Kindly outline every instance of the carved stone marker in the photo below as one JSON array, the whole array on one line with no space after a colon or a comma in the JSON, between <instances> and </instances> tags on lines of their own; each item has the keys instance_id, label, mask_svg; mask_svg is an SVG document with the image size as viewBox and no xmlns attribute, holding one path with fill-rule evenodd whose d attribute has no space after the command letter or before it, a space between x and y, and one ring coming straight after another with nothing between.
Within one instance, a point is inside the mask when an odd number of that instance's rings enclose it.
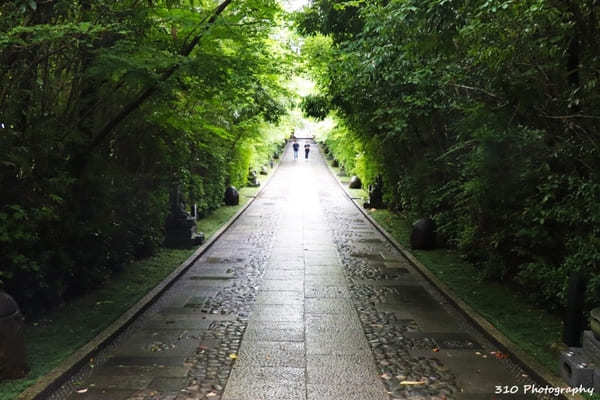
<instances>
[{"instance_id":1,"label":"carved stone marker","mask_svg":"<svg viewBox=\"0 0 600 400\"><path fill-rule=\"evenodd\" d=\"M413 225L413 229L411 233L410 241L412 249L433 249L435 246L435 223L431 218L426 218L417 220Z\"/></svg>"},{"instance_id":2,"label":"carved stone marker","mask_svg":"<svg viewBox=\"0 0 600 400\"><path fill-rule=\"evenodd\" d=\"M24 377L28 370L26 363L26 357L24 339L24 322L18 306L12 297L0 290L0 381L4 379L15 379Z\"/></svg>"},{"instance_id":3,"label":"carved stone marker","mask_svg":"<svg viewBox=\"0 0 600 400\"><path fill-rule=\"evenodd\" d=\"M165 223L165 230L166 232L164 244L168 247L184 247L201 244L204 240L204 233L196 233L196 218L185 211L185 207L181 199L180 187L176 186L171 190L170 197L170 211Z\"/></svg>"},{"instance_id":4,"label":"carved stone marker","mask_svg":"<svg viewBox=\"0 0 600 400\"><path fill-rule=\"evenodd\" d=\"M230 205L231 206L240 204L239 203L239 194L236 188L232 186L228 186L225 192L225 196L224 200L226 205Z\"/></svg>"},{"instance_id":5,"label":"carved stone marker","mask_svg":"<svg viewBox=\"0 0 600 400\"><path fill-rule=\"evenodd\" d=\"M349 183L349 188L354 189L359 189L362 187L362 183L359 177L357 176L352 176Z\"/></svg>"},{"instance_id":6,"label":"carved stone marker","mask_svg":"<svg viewBox=\"0 0 600 400\"><path fill-rule=\"evenodd\" d=\"M252 170L250 170L248 177L248 186L252 187L256 187L260 186L260 183L257 177L256 171Z\"/></svg>"},{"instance_id":7,"label":"carved stone marker","mask_svg":"<svg viewBox=\"0 0 600 400\"><path fill-rule=\"evenodd\" d=\"M368 189L369 195L369 199L368 203L365 203L364 207L367 208L378 208L376 209L384 208L383 197L383 184L381 176L378 176L373 184L370 184Z\"/></svg>"}]
</instances>

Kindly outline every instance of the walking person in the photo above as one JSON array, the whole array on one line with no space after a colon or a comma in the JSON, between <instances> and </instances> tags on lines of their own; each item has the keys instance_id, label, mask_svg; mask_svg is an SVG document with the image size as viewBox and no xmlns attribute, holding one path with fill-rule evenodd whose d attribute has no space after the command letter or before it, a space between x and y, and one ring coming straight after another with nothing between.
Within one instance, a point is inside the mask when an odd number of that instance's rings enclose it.
<instances>
[{"instance_id":1,"label":"walking person","mask_svg":"<svg viewBox=\"0 0 600 400\"><path fill-rule=\"evenodd\" d=\"M298 154L299 148L300 146L294 138L293 146L292 144L294 156L294 160L297 160L298 158Z\"/></svg>"},{"instance_id":2,"label":"walking person","mask_svg":"<svg viewBox=\"0 0 600 400\"><path fill-rule=\"evenodd\" d=\"M305 145L304 144L305 155L305 159L308 159L309 154L310 150L310 145L307 141Z\"/></svg>"}]
</instances>

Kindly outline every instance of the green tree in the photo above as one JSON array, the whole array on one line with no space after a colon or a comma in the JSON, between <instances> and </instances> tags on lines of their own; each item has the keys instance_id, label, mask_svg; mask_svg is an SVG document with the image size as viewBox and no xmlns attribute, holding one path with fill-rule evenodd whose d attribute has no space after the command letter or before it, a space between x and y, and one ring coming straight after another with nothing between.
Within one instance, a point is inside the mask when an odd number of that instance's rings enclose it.
<instances>
[{"instance_id":1,"label":"green tree","mask_svg":"<svg viewBox=\"0 0 600 400\"><path fill-rule=\"evenodd\" d=\"M593 3L538 0L515 1L507 0L394 0L380 3L349 3L358 13L350 17L340 12L332 12L327 3L315 2L295 19L300 33L330 35L330 47L326 54L332 61L325 66L318 59L315 48L325 49L326 39L307 39L306 51L311 61L311 70L322 91L321 95L342 119L350 133L344 137L362 150L369 162L382 167L387 203L413 217L434 216L447 244L459 248L479 265L489 278L517 282L551 308L564 304L567 278L572 271L582 270L591 278L590 305L598 303L591 295L598 286L599 260L594 249L598 236L598 208L589 200L598 196L599 166L598 62L600 50L594 38L600 24ZM344 17L353 22L356 15L361 22L344 32ZM335 132L329 141L337 141ZM341 33L329 28L337 26Z\"/></svg>"},{"instance_id":2,"label":"green tree","mask_svg":"<svg viewBox=\"0 0 600 400\"><path fill-rule=\"evenodd\" d=\"M0 4L0 147L0 249L0 283L30 311L58 303L109 278L112 272L131 259L148 255L161 243L169 190L176 183L183 184L185 200L199 205L202 214L220 205L227 181L244 184L249 163L256 162L261 153L247 150L256 144L274 146L275 137L265 135L264 120L275 124L285 112L288 95L282 84L290 61L289 49L277 48L270 37L282 14L278 4L273 0L215 1L168 0L86 1L76 2L61 0L50 2L14 0Z\"/></svg>"}]
</instances>

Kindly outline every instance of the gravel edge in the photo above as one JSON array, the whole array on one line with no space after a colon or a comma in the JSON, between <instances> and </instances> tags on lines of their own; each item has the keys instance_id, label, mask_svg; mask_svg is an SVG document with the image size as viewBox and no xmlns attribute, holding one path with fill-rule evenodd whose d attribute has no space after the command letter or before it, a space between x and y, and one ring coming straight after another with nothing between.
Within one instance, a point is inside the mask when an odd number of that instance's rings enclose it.
<instances>
[{"instance_id":1,"label":"gravel edge","mask_svg":"<svg viewBox=\"0 0 600 400\"><path fill-rule=\"evenodd\" d=\"M265 187L267 187L279 166L281 162L277 162L269 177L256 194L218 230L185 261L127 311L89 342L77 350L49 373L41 377L31 386L19 394L18 400L39 400L43 399L67 381L70 376L122 332L167 289L200 257L219 239L262 193ZM286 151L287 144L282 152Z\"/></svg>"},{"instance_id":2,"label":"gravel edge","mask_svg":"<svg viewBox=\"0 0 600 400\"><path fill-rule=\"evenodd\" d=\"M455 295L451 289L434 275L403 246L399 243L380 225L370 216L349 192L347 187L342 183L332 169L324 156L322 160L326 165L328 170L343 190L345 194L365 217L410 263L466 317L481 332L504 352L510 354L513 360L539 382L552 387L566 387L570 386L562 379L549 371L536 360L520 348L471 307ZM568 400L585 400L582 395L571 395ZM556 398L567 399L563 394Z\"/></svg>"}]
</instances>

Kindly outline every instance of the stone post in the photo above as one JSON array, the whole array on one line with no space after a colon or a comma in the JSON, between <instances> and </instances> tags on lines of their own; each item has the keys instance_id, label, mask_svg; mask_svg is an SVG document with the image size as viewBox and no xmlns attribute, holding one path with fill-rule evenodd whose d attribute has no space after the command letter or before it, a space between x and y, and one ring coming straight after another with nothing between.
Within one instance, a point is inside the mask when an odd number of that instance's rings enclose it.
<instances>
[{"instance_id":1,"label":"stone post","mask_svg":"<svg viewBox=\"0 0 600 400\"><path fill-rule=\"evenodd\" d=\"M586 282L584 276L578 272L571 275L569 281L566 316L564 325L563 340L566 345L570 347L580 347L582 343L581 336L584 329L585 320L583 311L584 307L584 299L586 288Z\"/></svg>"},{"instance_id":2,"label":"stone post","mask_svg":"<svg viewBox=\"0 0 600 400\"><path fill-rule=\"evenodd\" d=\"M25 376L28 370L26 363L26 356L24 338L24 320L18 306L12 297L0 289L0 381L6 379L16 379Z\"/></svg>"}]
</instances>

